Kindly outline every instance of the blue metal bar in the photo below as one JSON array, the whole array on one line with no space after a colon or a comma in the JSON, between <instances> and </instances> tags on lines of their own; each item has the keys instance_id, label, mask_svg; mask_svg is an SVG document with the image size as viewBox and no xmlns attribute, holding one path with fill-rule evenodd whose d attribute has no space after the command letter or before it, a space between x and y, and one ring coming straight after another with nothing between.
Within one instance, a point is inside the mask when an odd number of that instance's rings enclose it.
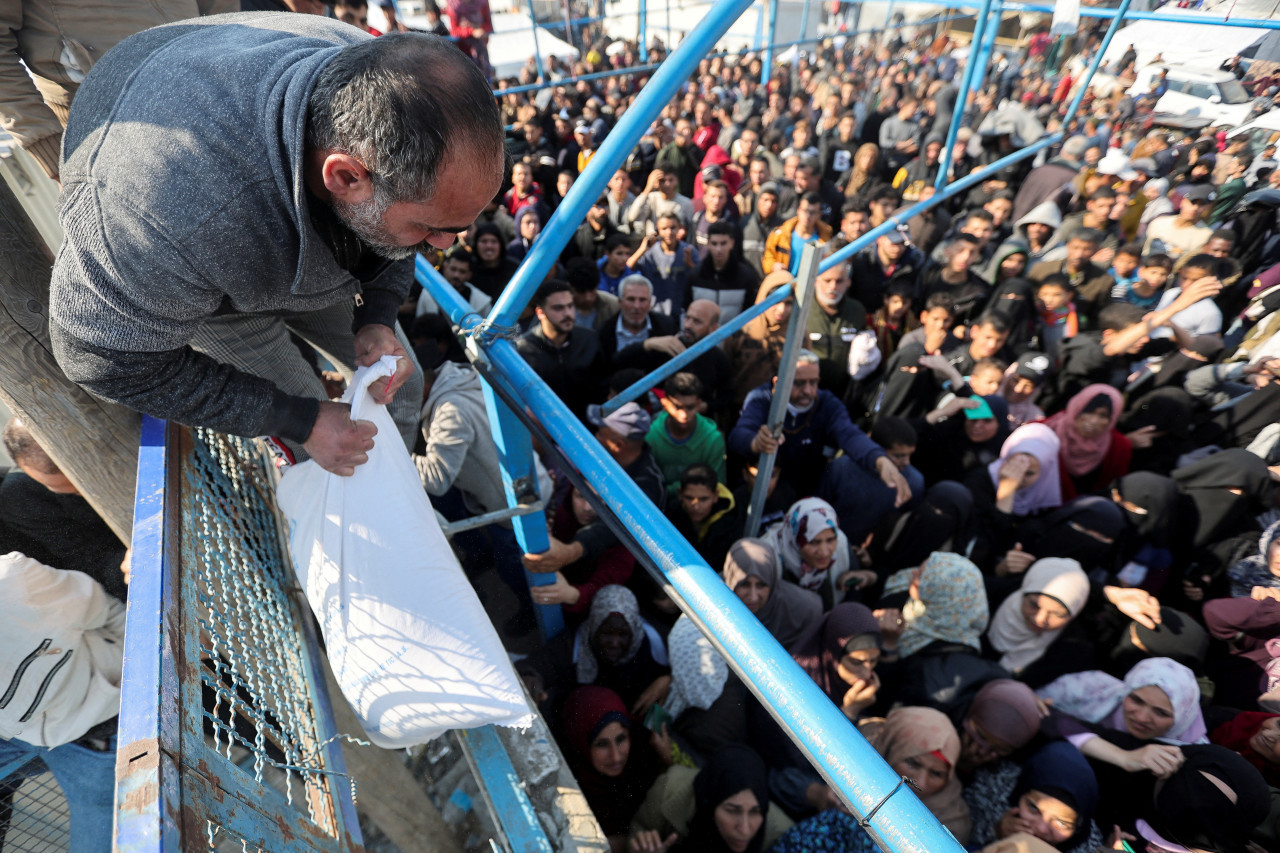
<instances>
[{"instance_id":1,"label":"blue metal bar","mask_svg":"<svg viewBox=\"0 0 1280 853\"><path fill-rule=\"evenodd\" d=\"M810 2L804 2L802 6L799 37L803 40L808 40L808 35L807 31L810 9L813 4Z\"/></svg>"},{"instance_id":2,"label":"blue metal bar","mask_svg":"<svg viewBox=\"0 0 1280 853\"><path fill-rule=\"evenodd\" d=\"M639 0L638 15L638 25L637 42L640 53L639 57L642 61L648 57L647 46L647 0Z\"/></svg>"},{"instance_id":3,"label":"blue metal bar","mask_svg":"<svg viewBox=\"0 0 1280 853\"><path fill-rule=\"evenodd\" d=\"M789 318L787 332L775 377L767 424L774 438L781 440L795 375L797 357L806 340L809 313L812 307L814 282L817 274L818 246L811 243L804 247L794 288L797 294L794 307ZM756 537L762 517L776 458L775 451L759 453L756 475L747 509L747 517L743 537Z\"/></svg>"},{"instance_id":4,"label":"blue metal bar","mask_svg":"<svg viewBox=\"0 0 1280 853\"><path fill-rule=\"evenodd\" d=\"M895 0L889 0L886 10L884 28L886 30L890 28L894 4Z\"/></svg>"},{"instance_id":5,"label":"blue metal bar","mask_svg":"<svg viewBox=\"0 0 1280 853\"><path fill-rule=\"evenodd\" d=\"M763 3L753 6L756 12L756 23L753 42L753 52L759 52L763 44L763 36L765 9L766 3L762 2Z\"/></svg>"},{"instance_id":6,"label":"blue metal bar","mask_svg":"<svg viewBox=\"0 0 1280 853\"><path fill-rule=\"evenodd\" d=\"M968 106L968 94L971 88L977 62L980 43L984 33L990 10L992 0L982 0L981 8L975 20L974 31L960 84L956 103L941 156L938 173L935 182L935 188L940 191L947 182L953 156L953 151L958 133Z\"/></svg>"},{"instance_id":7,"label":"blue metal bar","mask_svg":"<svg viewBox=\"0 0 1280 853\"><path fill-rule=\"evenodd\" d=\"M974 78L971 84L971 92L977 94L982 91L994 49L994 43L997 36L1003 15L1003 5L1002 0L994 0L991 15L986 25L982 42L980 55L975 66Z\"/></svg>"},{"instance_id":8,"label":"blue metal bar","mask_svg":"<svg viewBox=\"0 0 1280 853\"><path fill-rule=\"evenodd\" d=\"M1104 55L1121 24L1132 0L1122 0L1110 25L1078 89L1069 106L1062 124L1064 130L1068 130L1082 102L1085 94L1095 73L1100 66Z\"/></svg>"},{"instance_id":9,"label":"blue metal bar","mask_svg":"<svg viewBox=\"0 0 1280 853\"><path fill-rule=\"evenodd\" d=\"M502 831L508 842L508 849L522 853L552 853L553 848L542 827L537 814L526 792L524 781L518 776L504 747L492 725L479 728L460 730L458 734L475 764L477 778L481 781Z\"/></svg>"},{"instance_id":10,"label":"blue metal bar","mask_svg":"<svg viewBox=\"0 0 1280 853\"><path fill-rule=\"evenodd\" d=\"M688 364L738 331L755 318L792 295L793 285L787 284L775 289L766 299L739 314L699 341L637 381L602 405L603 414L610 414L626 403L634 401Z\"/></svg>"},{"instance_id":11,"label":"blue metal bar","mask_svg":"<svg viewBox=\"0 0 1280 853\"><path fill-rule=\"evenodd\" d=\"M768 20L765 38L766 42L762 64L761 85L767 87L771 80L773 69L774 46L778 8L780 0L763 0L768 6Z\"/></svg>"},{"instance_id":12,"label":"blue metal bar","mask_svg":"<svg viewBox=\"0 0 1280 853\"><path fill-rule=\"evenodd\" d=\"M1164 14L1160 11L1154 12L1132 11L1123 15L1127 21L1146 20L1188 24L1198 26L1220 26L1254 28L1273 30L1280 29L1280 19L1234 18L1218 18L1211 15L1200 16L1193 13L1183 14ZM953 9L974 9L978 4L973 0L895 0L896 3L916 4ZM1004 8L1009 11L1052 14L1054 9L1051 5L1007 2ZM1081 6L1079 13L1082 17L1112 19L1118 16L1119 9L1113 9L1085 6Z\"/></svg>"},{"instance_id":13,"label":"blue metal bar","mask_svg":"<svg viewBox=\"0 0 1280 853\"><path fill-rule=\"evenodd\" d=\"M659 63L641 65L590 73L556 81L521 85L492 90L495 97L544 89L551 85L558 86L569 86L581 81L590 81L619 76L638 75L660 68ZM921 26L972 17L968 14L953 14L912 22L909 26ZM802 39L773 45L775 50L803 44L814 44L825 40L829 36L820 36L809 39ZM739 51L721 51L707 54L704 58L713 59L718 57L737 56ZM879 27L845 33L846 38L862 34L880 32ZM908 25L904 24L894 29L899 29Z\"/></svg>"},{"instance_id":14,"label":"blue metal bar","mask_svg":"<svg viewBox=\"0 0 1280 853\"><path fill-rule=\"evenodd\" d=\"M558 206L541 234L495 304L489 316L489 324L500 328L514 325L523 309L612 176L625 162L635 144L703 58L753 0L719 0L660 67L606 138L582 174Z\"/></svg>"},{"instance_id":15,"label":"blue metal bar","mask_svg":"<svg viewBox=\"0 0 1280 853\"><path fill-rule=\"evenodd\" d=\"M959 853L963 849L901 781L843 715L656 508L524 360L508 339L477 339L494 370L503 377L556 444L571 455L572 461L616 518L660 569L671 595L713 642L762 702L790 733L812 762L858 816L877 808L867 830L882 848L900 853ZM435 276L429 278L426 287L463 330L475 330L475 316L460 298L449 299L447 283Z\"/></svg>"},{"instance_id":16,"label":"blue metal bar","mask_svg":"<svg viewBox=\"0 0 1280 853\"><path fill-rule=\"evenodd\" d=\"M166 622L177 609L176 572L172 570L178 557L165 537L165 529L177 526L175 448L166 422L142 415L131 553L131 578L124 644L125 666L121 687L121 708L117 736L117 776L115 794L115 849L139 853L159 853L180 848L181 830L177 820L180 809L180 784L177 763L181 747L174 634Z\"/></svg>"},{"instance_id":17,"label":"blue metal bar","mask_svg":"<svg viewBox=\"0 0 1280 853\"><path fill-rule=\"evenodd\" d=\"M551 495L537 495L538 484L529 432L503 402L497 398L488 382L482 382L486 406L495 443L497 447L508 506L513 508L527 502L534 495L549 503ZM430 263L420 254L415 257L415 278L429 292L441 292L445 300L436 302L447 316L467 318L472 327L483 320ZM537 511L514 517L512 523L517 542L525 553L544 553L550 546L545 511ZM563 611L559 605L535 605L534 611L543 639L550 639L564 631ZM525 576L530 587L550 585L556 582L555 573L534 573L525 571Z\"/></svg>"},{"instance_id":18,"label":"blue metal bar","mask_svg":"<svg viewBox=\"0 0 1280 853\"><path fill-rule=\"evenodd\" d=\"M540 82L546 79L538 40L538 31L539 25L536 17L533 0L528 0L529 11L529 15L531 23L531 30L535 60L537 64L537 78Z\"/></svg>"}]
</instances>

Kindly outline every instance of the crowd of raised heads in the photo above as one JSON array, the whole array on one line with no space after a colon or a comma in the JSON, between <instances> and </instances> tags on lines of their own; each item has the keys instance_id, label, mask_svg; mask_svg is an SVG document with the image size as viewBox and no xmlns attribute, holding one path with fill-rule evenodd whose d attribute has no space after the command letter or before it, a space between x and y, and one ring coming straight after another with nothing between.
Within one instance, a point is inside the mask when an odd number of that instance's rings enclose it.
<instances>
[{"instance_id":1,"label":"crowd of raised heads","mask_svg":"<svg viewBox=\"0 0 1280 853\"><path fill-rule=\"evenodd\" d=\"M758 620L966 849L1212 851L1278 850L1280 767L1280 249L1276 234L1275 145L1216 126L1188 132L1159 124L1160 74L1149 92L1128 93L1140 70L1134 48L1106 64L1069 127L1061 119L1100 40L1100 24L1051 40L1046 21L1000 55L967 105L957 95L960 67L944 27L903 28L869 41L833 37L763 76L762 56L745 51L705 58L593 203L522 317L515 347L740 600L741 618ZM601 502L544 446L539 460L551 548L525 555L500 525L456 542L470 571L493 565L522 604L500 627L615 851L875 851L874 841L745 685L601 517ZM584 32L581 61L544 67L545 87L500 95L513 165L509 182L472 229L438 260L442 273L481 314L498 298L597 149L646 83L648 72L571 82L574 76L661 59L664 53ZM442 512L456 518L505 506L477 379L428 294L403 309L427 377L418 468ZM945 178L953 181L1059 129L1064 141L899 224L818 276L795 364L779 366L795 305L784 299L629 403L600 406L793 279L808 244L827 258L935 191L945 135L956 110L966 111ZM762 454L774 454L759 529L743 534ZM534 606L560 606L567 629L545 644L532 635ZM778 372L793 380L780 433L768 424ZM1258 109L1271 109L1269 81L1261 83ZM498 90L534 81L533 66ZM533 572L555 580L527 591Z\"/></svg>"}]
</instances>

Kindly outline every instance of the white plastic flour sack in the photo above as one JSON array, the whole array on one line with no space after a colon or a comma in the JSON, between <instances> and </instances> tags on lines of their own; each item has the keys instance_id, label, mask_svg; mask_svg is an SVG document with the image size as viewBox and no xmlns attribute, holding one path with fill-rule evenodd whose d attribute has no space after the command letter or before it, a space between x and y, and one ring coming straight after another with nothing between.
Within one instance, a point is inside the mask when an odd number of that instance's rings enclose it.
<instances>
[{"instance_id":1,"label":"white plastic flour sack","mask_svg":"<svg viewBox=\"0 0 1280 853\"><path fill-rule=\"evenodd\" d=\"M410 457L388 412L368 396L367 387L394 374L396 358L388 356L373 366L359 369L343 401L351 403L353 419L371 420L379 429L368 461L347 478L331 474L310 460L287 470L278 487L278 503L290 522L289 543L294 568L323 632L329 660L343 692L372 742L384 748L401 748L425 742L445 731L491 724L522 727L531 723L531 711L500 640L442 533Z\"/></svg>"}]
</instances>

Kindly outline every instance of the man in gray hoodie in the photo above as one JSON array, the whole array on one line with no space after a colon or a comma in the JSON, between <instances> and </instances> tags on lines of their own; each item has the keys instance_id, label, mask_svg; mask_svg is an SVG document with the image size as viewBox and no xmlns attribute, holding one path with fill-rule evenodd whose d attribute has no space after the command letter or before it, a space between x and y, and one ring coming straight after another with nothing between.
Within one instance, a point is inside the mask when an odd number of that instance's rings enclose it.
<instances>
[{"instance_id":1,"label":"man in gray hoodie","mask_svg":"<svg viewBox=\"0 0 1280 853\"><path fill-rule=\"evenodd\" d=\"M446 39L395 33L375 40L353 27L312 15L244 14L158 27L128 38L97 63L77 93L64 138L60 219L66 234L52 274L50 325L55 354L66 375L94 393L153 415L245 436L274 434L297 444L327 470L349 475L372 447L373 424L352 422L348 407L329 402L309 366L288 343L292 328L343 367L369 364L386 354L401 356L400 368L374 397L384 403L417 371L395 328L395 312L408 294L414 253L429 246L447 248L499 191L505 164L501 119L484 77ZM412 425L421 399L420 384L401 395Z\"/></svg>"}]
</instances>

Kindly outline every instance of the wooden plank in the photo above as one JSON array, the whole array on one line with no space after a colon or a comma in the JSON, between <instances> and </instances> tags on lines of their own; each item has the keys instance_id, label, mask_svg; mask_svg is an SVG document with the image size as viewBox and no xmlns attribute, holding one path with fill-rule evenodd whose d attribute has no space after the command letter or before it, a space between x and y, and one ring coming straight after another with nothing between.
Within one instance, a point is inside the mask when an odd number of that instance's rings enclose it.
<instances>
[{"instance_id":1,"label":"wooden plank","mask_svg":"<svg viewBox=\"0 0 1280 853\"><path fill-rule=\"evenodd\" d=\"M0 180L0 399L26 422L35 438L125 544L131 539L140 416L124 407L97 399L67 379L53 357L48 328L49 286L53 257L7 184Z\"/></svg>"}]
</instances>

